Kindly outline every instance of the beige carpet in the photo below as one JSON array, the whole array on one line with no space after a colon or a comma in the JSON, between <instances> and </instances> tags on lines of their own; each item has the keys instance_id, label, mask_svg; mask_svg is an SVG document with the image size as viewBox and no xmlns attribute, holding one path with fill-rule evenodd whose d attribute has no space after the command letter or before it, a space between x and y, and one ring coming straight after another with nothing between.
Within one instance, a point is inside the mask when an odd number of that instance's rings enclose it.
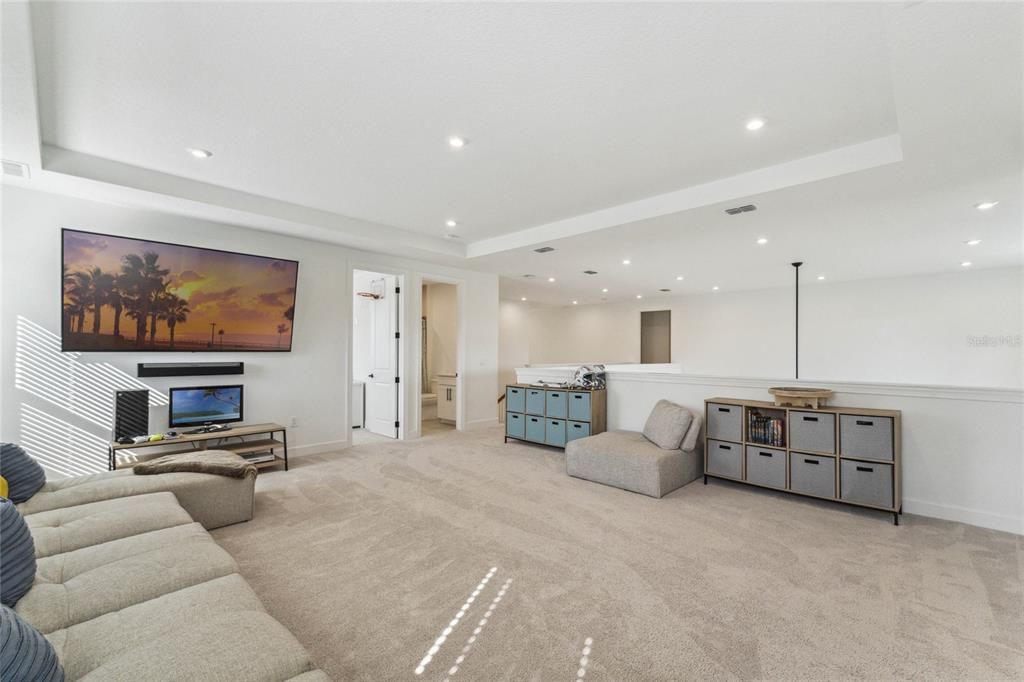
<instances>
[{"instance_id":1,"label":"beige carpet","mask_svg":"<svg viewBox=\"0 0 1024 682\"><path fill-rule=\"evenodd\" d=\"M292 630L326 672L338 680L569 680L791 679L1020 679L1024 674L1024 538L905 514L903 526L893 527L890 516L719 482L695 483L659 501L565 476L561 451L519 444L503 445L499 430L473 433L441 432L415 442L371 443L337 454L296 458L292 471L261 474L254 521L214 531L271 612ZM433 646L437 648L419 676L415 672Z\"/></svg>"}]
</instances>

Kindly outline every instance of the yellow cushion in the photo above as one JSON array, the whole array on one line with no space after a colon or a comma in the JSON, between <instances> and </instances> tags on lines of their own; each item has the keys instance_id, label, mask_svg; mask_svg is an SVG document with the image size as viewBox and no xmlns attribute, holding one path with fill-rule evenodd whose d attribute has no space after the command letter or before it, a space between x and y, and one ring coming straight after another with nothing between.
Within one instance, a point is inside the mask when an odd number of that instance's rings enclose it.
<instances>
[{"instance_id":1,"label":"yellow cushion","mask_svg":"<svg viewBox=\"0 0 1024 682\"><path fill-rule=\"evenodd\" d=\"M8 484L5 478L0 475L0 497L6 498L8 495Z\"/></svg>"}]
</instances>

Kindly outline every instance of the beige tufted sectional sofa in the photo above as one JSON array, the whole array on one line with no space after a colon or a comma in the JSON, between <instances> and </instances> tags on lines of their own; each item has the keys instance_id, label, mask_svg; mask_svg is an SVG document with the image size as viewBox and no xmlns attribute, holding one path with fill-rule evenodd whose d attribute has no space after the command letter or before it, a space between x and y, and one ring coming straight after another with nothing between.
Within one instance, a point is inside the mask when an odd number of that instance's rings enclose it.
<instances>
[{"instance_id":1,"label":"beige tufted sectional sofa","mask_svg":"<svg viewBox=\"0 0 1024 682\"><path fill-rule=\"evenodd\" d=\"M19 505L34 538L38 569L32 589L18 601L15 611L48 638L55 648L68 680L203 680L320 682L327 679L293 635L269 614L241 575L234 559L213 540L207 529L253 518L255 476L239 479L204 474L178 473L139 477L126 470L47 482L31 499Z\"/></svg>"}]
</instances>

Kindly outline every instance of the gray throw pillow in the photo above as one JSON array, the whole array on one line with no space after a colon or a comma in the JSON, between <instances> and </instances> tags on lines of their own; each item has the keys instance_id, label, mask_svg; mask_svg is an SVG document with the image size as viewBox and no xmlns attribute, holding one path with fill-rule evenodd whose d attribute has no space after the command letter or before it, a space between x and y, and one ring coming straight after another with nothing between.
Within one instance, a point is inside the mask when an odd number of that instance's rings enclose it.
<instances>
[{"instance_id":1,"label":"gray throw pillow","mask_svg":"<svg viewBox=\"0 0 1024 682\"><path fill-rule=\"evenodd\" d=\"M14 443L0 443L0 475L7 480L9 489L8 497L16 503L21 503L26 501L30 498L45 484L46 476L42 466L26 453L24 449Z\"/></svg>"},{"instance_id":2,"label":"gray throw pillow","mask_svg":"<svg viewBox=\"0 0 1024 682\"><path fill-rule=\"evenodd\" d=\"M692 415L689 410L682 406L662 399L653 408L644 427L643 432L644 437L662 449L673 450L679 449L681 443L692 421Z\"/></svg>"},{"instance_id":3,"label":"gray throw pillow","mask_svg":"<svg viewBox=\"0 0 1024 682\"><path fill-rule=\"evenodd\" d=\"M65 679L63 670L51 643L37 630L6 606L0 606L0 679L6 681L61 682Z\"/></svg>"},{"instance_id":4,"label":"gray throw pillow","mask_svg":"<svg viewBox=\"0 0 1024 682\"><path fill-rule=\"evenodd\" d=\"M33 538L24 519L11 500L0 497L0 601L4 605L13 607L17 602L32 586L36 571L36 563ZM13 678L0 677L5 680Z\"/></svg>"}]
</instances>

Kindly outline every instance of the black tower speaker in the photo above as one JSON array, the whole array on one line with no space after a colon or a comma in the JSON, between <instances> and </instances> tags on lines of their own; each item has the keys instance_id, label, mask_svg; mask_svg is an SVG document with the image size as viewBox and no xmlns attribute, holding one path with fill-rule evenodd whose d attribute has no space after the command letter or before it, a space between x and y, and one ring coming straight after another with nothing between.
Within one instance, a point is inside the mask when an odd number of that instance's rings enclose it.
<instances>
[{"instance_id":1,"label":"black tower speaker","mask_svg":"<svg viewBox=\"0 0 1024 682\"><path fill-rule=\"evenodd\" d=\"M114 397L115 405L114 416L113 441L121 438L148 435L149 431L149 389L134 389L132 390L116 390Z\"/></svg>"}]
</instances>

